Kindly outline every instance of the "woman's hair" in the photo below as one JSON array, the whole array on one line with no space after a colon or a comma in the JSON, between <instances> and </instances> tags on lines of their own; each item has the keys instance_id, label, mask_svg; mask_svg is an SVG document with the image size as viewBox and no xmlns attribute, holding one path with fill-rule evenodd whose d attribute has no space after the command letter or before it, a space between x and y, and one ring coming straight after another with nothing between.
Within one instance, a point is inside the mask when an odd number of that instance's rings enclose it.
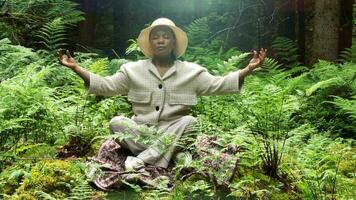
<instances>
[{"instance_id":1,"label":"woman's hair","mask_svg":"<svg viewBox=\"0 0 356 200\"><path fill-rule=\"evenodd\" d=\"M172 61L176 61L177 59L176 55L175 54L173 50L171 53L171 59Z\"/></svg>"}]
</instances>

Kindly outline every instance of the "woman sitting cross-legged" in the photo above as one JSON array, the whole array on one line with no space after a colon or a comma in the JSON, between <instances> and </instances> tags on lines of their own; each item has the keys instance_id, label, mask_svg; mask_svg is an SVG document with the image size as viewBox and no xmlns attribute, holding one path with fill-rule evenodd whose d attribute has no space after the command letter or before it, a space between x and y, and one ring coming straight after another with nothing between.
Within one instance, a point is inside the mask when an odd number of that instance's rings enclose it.
<instances>
[{"instance_id":1,"label":"woman sitting cross-legged","mask_svg":"<svg viewBox=\"0 0 356 200\"><path fill-rule=\"evenodd\" d=\"M254 51L253 56L248 65L239 71L231 72L223 77L211 75L206 68L194 63L182 61L176 59L184 54L188 44L187 34L179 28L170 20L166 18L159 18L152 23L150 27L143 29L138 38L138 45L143 53L148 59L124 64L115 75L102 77L85 70L77 64L67 51L66 55L58 53L60 63L76 72L84 81L89 93L105 96L125 95L132 104L134 115L130 118L119 116L114 117L110 122L110 129L113 133L124 134L128 136L120 141L114 140L107 140L101 147L96 159L103 164L107 163L113 170L117 169L114 152L121 147L130 150L134 156L128 156L125 162L125 171L138 170L148 164L155 165L163 168L167 167L172 157L176 152L179 140L182 136L192 130L196 120L189 112L190 107L196 105L198 96L207 95L220 95L231 94L239 92L245 78L250 72L262 65L267 51L263 48L258 52ZM111 171L96 180L94 184L103 189L107 189L114 185L121 178ZM151 132L152 128L157 131Z\"/></svg>"}]
</instances>

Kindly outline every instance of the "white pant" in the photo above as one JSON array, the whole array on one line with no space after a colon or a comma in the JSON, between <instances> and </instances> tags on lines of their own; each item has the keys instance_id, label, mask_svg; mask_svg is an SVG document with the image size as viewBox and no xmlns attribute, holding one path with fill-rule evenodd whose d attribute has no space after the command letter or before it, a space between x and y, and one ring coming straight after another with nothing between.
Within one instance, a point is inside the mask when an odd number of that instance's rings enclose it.
<instances>
[{"instance_id":1,"label":"white pant","mask_svg":"<svg viewBox=\"0 0 356 200\"><path fill-rule=\"evenodd\" d=\"M122 147L129 150L139 158L143 160L146 163L166 168L177 149L177 143L184 133L191 132L196 122L195 118L191 116L184 116L178 119L168 122L164 121L158 123L158 125L154 128L155 132L151 135L146 133L153 129L143 125L138 125L134 120L122 116L118 116L113 118L110 122L110 130L115 134L126 134L131 138L127 138L120 141L117 140ZM145 141L147 142L140 143L140 141Z\"/></svg>"}]
</instances>

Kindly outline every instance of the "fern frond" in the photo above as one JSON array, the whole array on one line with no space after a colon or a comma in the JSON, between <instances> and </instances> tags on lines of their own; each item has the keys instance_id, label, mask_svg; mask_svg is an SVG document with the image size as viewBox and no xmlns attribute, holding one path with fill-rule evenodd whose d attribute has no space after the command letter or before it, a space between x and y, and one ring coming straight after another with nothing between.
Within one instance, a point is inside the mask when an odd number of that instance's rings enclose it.
<instances>
[{"instance_id":1,"label":"fern frond","mask_svg":"<svg viewBox=\"0 0 356 200\"><path fill-rule=\"evenodd\" d=\"M202 45L207 38L208 40L208 38L211 33L208 23L208 19L207 17L203 17L195 20L184 29L186 30L190 42L190 46L193 47Z\"/></svg>"},{"instance_id":2,"label":"fern frond","mask_svg":"<svg viewBox=\"0 0 356 200\"><path fill-rule=\"evenodd\" d=\"M240 64L244 62L245 62L248 56L252 54L250 53L242 53L238 55L235 55L231 57L227 60L228 61L223 63L226 64L230 65L231 64L237 66L238 68L245 67Z\"/></svg>"},{"instance_id":3,"label":"fern frond","mask_svg":"<svg viewBox=\"0 0 356 200\"><path fill-rule=\"evenodd\" d=\"M316 83L306 90L306 95L309 96L313 94L316 90L326 88L330 86L337 85L343 85L341 84L346 83L339 77L335 77L330 79L321 81Z\"/></svg>"},{"instance_id":4,"label":"fern frond","mask_svg":"<svg viewBox=\"0 0 356 200\"><path fill-rule=\"evenodd\" d=\"M54 51L61 48L65 48L67 45L66 40L67 42L66 35L66 30L67 28L65 22L63 22L62 18L57 18L52 21L45 24L39 31L37 37L41 39L40 44L44 44L42 45L47 49L51 51Z\"/></svg>"},{"instance_id":5,"label":"fern frond","mask_svg":"<svg viewBox=\"0 0 356 200\"><path fill-rule=\"evenodd\" d=\"M46 13L46 15L49 19L53 19L59 17L57 16L61 16L63 23L67 25L73 25L86 19L83 16L84 13L75 9L77 8L79 4L72 1L54 0L53 0L49 3L51 6ZM65 13L65 15L62 14ZM47 3L48 5L48 0Z\"/></svg>"},{"instance_id":6,"label":"fern frond","mask_svg":"<svg viewBox=\"0 0 356 200\"><path fill-rule=\"evenodd\" d=\"M68 199L73 200L82 200L93 199L94 195L94 192L92 188L88 183L87 181L82 181L81 183L74 188L73 189L71 192L70 197L68 197Z\"/></svg>"},{"instance_id":7,"label":"fern frond","mask_svg":"<svg viewBox=\"0 0 356 200\"><path fill-rule=\"evenodd\" d=\"M352 46L349 48L347 48L342 51L341 51L340 55L340 59L337 60L342 63L348 62L351 62L356 63L356 40L354 39L353 38Z\"/></svg>"},{"instance_id":8,"label":"fern frond","mask_svg":"<svg viewBox=\"0 0 356 200\"><path fill-rule=\"evenodd\" d=\"M244 67L250 54L251 53L240 53L240 54L232 56L226 61L225 61L221 64L218 63L217 65L217 69L214 70L217 71L217 74L225 74L231 71L235 71L236 69Z\"/></svg>"},{"instance_id":9,"label":"fern frond","mask_svg":"<svg viewBox=\"0 0 356 200\"><path fill-rule=\"evenodd\" d=\"M277 37L272 43L272 47L275 52L275 54L281 62L288 66L288 68L296 67L301 65L301 62L299 61L298 48L296 42L286 37Z\"/></svg>"},{"instance_id":10,"label":"fern frond","mask_svg":"<svg viewBox=\"0 0 356 200\"><path fill-rule=\"evenodd\" d=\"M36 196L42 199L47 200L58 200L49 194L45 192L41 191L36 191L35 194Z\"/></svg>"},{"instance_id":11,"label":"fern frond","mask_svg":"<svg viewBox=\"0 0 356 200\"><path fill-rule=\"evenodd\" d=\"M335 104L337 106L344 112L350 115L350 117L356 120L356 95L355 95L351 98L353 99L346 99L339 97L336 96L333 102L329 102Z\"/></svg>"}]
</instances>

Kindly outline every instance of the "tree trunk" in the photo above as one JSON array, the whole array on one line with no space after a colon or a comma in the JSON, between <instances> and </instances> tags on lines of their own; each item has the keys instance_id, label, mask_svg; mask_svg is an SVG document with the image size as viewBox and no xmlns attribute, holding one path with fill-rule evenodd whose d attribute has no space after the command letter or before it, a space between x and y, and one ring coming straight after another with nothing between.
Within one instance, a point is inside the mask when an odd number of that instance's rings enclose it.
<instances>
[{"instance_id":1,"label":"tree trunk","mask_svg":"<svg viewBox=\"0 0 356 200\"><path fill-rule=\"evenodd\" d=\"M311 55L308 61L307 61L310 66L318 60L318 59L322 59L331 61L335 61L337 59L339 50L339 39L340 17L340 13L341 9L340 4L340 0L315 0L315 6L313 22L313 27L312 42Z\"/></svg>"},{"instance_id":2,"label":"tree trunk","mask_svg":"<svg viewBox=\"0 0 356 200\"><path fill-rule=\"evenodd\" d=\"M341 11L342 13L340 23L340 34L339 47L339 51L341 51L347 48L351 47L352 43L352 39L353 35L352 31L353 25L353 8L354 0L341 0Z\"/></svg>"},{"instance_id":3,"label":"tree trunk","mask_svg":"<svg viewBox=\"0 0 356 200\"><path fill-rule=\"evenodd\" d=\"M305 24L305 17L306 19L305 12L305 5L304 0L296 0L296 12L297 18L295 26L296 38L298 42L298 47L300 58L300 59L304 65L305 63L305 54L306 52L305 39L306 41L305 34L306 29Z\"/></svg>"},{"instance_id":4,"label":"tree trunk","mask_svg":"<svg viewBox=\"0 0 356 200\"><path fill-rule=\"evenodd\" d=\"M85 21L81 22L79 26L79 33L78 42L80 45L89 46L94 46L95 36L95 22L96 14L95 10L96 8L95 1L87 0L82 0L81 3L82 9L85 13ZM84 50L85 52L85 49L81 49L79 50Z\"/></svg>"}]
</instances>

